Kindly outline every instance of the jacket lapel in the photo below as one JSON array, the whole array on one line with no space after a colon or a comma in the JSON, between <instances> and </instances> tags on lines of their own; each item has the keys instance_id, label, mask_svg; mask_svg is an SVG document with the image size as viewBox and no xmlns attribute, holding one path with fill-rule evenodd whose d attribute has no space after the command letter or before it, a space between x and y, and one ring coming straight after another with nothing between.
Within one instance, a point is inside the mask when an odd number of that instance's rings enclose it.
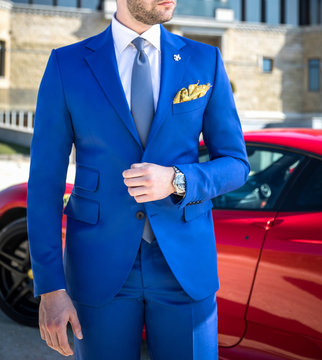
<instances>
[{"instance_id":1,"label":"jacket lapel","mask_svg":"<svg viewBox=\"0 0 322 360\"><path fill-rule=\"evenodd\" d=\"M143 149L128 103L123 88L121 80L119 75L115 53L114 45L111 28L110 24L105 30L96 37L93 37L85 46L93 51L93 52L86 56L85 59L91 69L94 76L100 85L103 91L113 107L139 146Z\"/></svg>"},{"instance_id":2,"label":"jacket lapel","mask_svg":"<svg viewBox=\"0 0 322 360\"><path fill-rule=\"evenodd\" d=\"M181 49L187 44L177 36L165 29L163 25L161 25L161 68L160 89L158 103L155 115L152 122L146 145L146 150L152 143L153 139L157 133L158 130L165 119L168 113L172 108L173 99L178 91L180 90L179 87L191 56L185 51L178 51ZM176 61L173 56L180 54L180 60Z\"/></svg>"},{"instance_id":3,"label":"jacket lapel","mask_svg":"<svg viewBox=\"0 0 322 360\"><path fill-rule=\"evenodd\" d=\"M100 85L107 98L139 146L143 149L122 85L118 70L111 28L111 23L103 32L98 35L93 37L86 43L86 47L93 51L84 58L91 69L94 76ZM179 89L180 84L186 69L190 56L185 52L179 52L186 44L180 38L168 31L161 24L161 76L159 96L157 108L151 126L146 145L145 150L152 144L153 139L172 106L173 99ZM180 54L181 59L175 62L174 55Z\"/></svg>"}]
</instances>

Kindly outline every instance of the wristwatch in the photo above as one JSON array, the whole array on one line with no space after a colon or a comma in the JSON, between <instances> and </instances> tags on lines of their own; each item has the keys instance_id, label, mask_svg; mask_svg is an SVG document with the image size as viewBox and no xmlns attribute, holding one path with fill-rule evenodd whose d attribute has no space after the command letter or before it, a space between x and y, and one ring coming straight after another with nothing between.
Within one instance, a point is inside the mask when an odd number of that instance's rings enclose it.
<instances>
[{"instance_id":1,"label":"wristwatch","mask_svg":"<svg viewBox=\"0 0 322 360\"><path fill-rule=\"evenodd\" d=\"M181 195L181 196L185 195L186 189L186 180L185 176L176 166L172 166L175 172L174 179L173 177L172 183L175 189L175 190L174 194Z\"/></svg>"}]
</instances>

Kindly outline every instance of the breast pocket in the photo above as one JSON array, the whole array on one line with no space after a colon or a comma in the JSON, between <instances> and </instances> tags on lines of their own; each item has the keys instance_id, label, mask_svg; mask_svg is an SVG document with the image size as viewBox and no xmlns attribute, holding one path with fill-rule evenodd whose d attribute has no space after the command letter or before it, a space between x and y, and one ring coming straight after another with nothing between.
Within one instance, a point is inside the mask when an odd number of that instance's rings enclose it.
<instances>
[{"instance_id":1,"label":"breast pocket","mask_svg":"<svg viewBox=\"0 0 322 360\"><path fill-rule=\"evenodd\" d=\"M192 100L184 102L173 104L172 105L172 110L173 114L183 113L186 112L190 112L201 108L205 106L206 102L206 96L202 96L202 97Z\"/></svg>"}]
</instances>

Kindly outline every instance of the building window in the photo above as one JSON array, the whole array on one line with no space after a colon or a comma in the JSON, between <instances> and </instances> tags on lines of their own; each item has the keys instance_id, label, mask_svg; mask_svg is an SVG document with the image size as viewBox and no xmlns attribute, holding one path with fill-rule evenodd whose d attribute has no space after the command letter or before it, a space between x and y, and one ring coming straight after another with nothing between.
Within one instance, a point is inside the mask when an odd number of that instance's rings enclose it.
<instances>
[{"instance_id":1,"label":"building window","mask_svg":"<svg viewBox=\"0 0 322 360\"><path fill-rule=\"evenodd\" d=\"M76 7L77 8L87 8L95 10L102 10L103 6L103 0L13 0L13 2L20 3L37 4L41 5L56 6Z\"/></svg>"},{"instance_id":2,"label":"building window","mask_svg":"<svg viewBox=\"0 0 322 360\"><path fill-rule=\"evenodd\" d=\"M33 1L34 4L47 5L52 6L50 5L54 5L52 0L37 0Z\"/></svg>"},{"instance_id":3,"label":"building window","mask_svg":"<svg viewBox=\"0 0 322 360\"><path fill-rule=\"evenodd\" d=\"M77 7L77 1L75 0L58 0L57 3L58 6L75 7Z\"/></svg>"},{"instance_id":4,"label":"building window","mask_svg":"<svg viewBox=\"0 0 322 360\"><path fill-rule=\"evenodd\" d=\"M81 7L85 8L94 9L92 10L97 9L99 9L97 8L101 5L99 5L99 1L95 0L97 1L89 0L82 0L81 3ZM101 0L100 2L102 2Z\"/></svg>"},{"instance_id":5,"label":"building window","mask_svg":"<svg viewBox=\"0 0 322 360\"><path fill-rule=\"evenodd\" d=\"M242 20L242 4L241 0L230 0L229 5L230 3L230 7L234 12L234 19L240 21Z\"/></svg>"},{"instance_id":6,"label":"building window","mask_svg":"<svg viewBox=\"0 0 322 360\"><path fill-rule=\"evenodd\" d=\"M270 1L265 1L265 3L263 2L265 6L266 22L271 25L278 25L280 22L281 15L280 12L281 11L280 4L280 0L268 0Z\"/></svg>"},{"instance_id":7,"label":"building window","mask_svg":"<svg viewBox=\"0 0 322 360\"><path fill-rule=\"evenodd\" d=\"M0 76L3 77L4 77L5 73L5 41L0 40Z\"/></svg>"},{"instance_id":8,"label":"building window","mask_svg":"<svg viewBox=\"0 0 322 360\"><path fill-rule=\"evenodd\" d=\"M299 24L299 0L286 0L285 3L285 20L286 24L290 24L296 26Z\"/></svg>"},{"instance_id":9,"label":"building window","mask_svg":"<svg viewBox=\"0 0 322 360\"><path fill-rule=\"evenodd\" d=\"M310 25L317 25L322 23L321 15L322 11L322 0L311 0L310 3L310 9L309 13L310 19Z\"/></svg>"},{"instance_id":10,"label":"building window","mask_svg":"<svg viewBox=\"0 0 322 360\"><path fill-rule=\"evenodd\" d=\"M271 73L273 69L273 60L272 58L264 57L263 56L262 65L262 72L265 73Z\"/></svg>"},{"instance_id":11,"label":"building window","mask_svg":"<svg viewBox=\"0 0 322 360\"><path fill-rule=\"evenodd\" d=\"M308 63L308 90L311 91L320 91L320 59L310 59Z\"/></svg>"},{"instance_id":12,"label":"building window","mask_svg":"<svg viewBox=\"0 0 322 360\"><path fill-rule=\"evenodd\" d=\"M245 10L246 16L246 21L249 22L261 22L261 0L247 0L246 3L246 12Z\"/></svg>"}]
</instances>

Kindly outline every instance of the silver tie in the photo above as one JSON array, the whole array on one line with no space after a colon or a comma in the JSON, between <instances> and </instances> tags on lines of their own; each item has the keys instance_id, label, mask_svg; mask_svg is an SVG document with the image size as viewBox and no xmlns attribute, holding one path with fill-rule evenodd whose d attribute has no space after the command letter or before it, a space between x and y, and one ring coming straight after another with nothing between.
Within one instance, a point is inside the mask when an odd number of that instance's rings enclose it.
<instances>
[{"instance_id":1,"label":"silver tie","mask_svg":"<svg viewBox=\"0 0 322 360\"><path fill-rule=\"evenodd\" d=\"M138 50L134 60L132 72L131 85L131 112L143 147L145 147L146 142L154 115L154 108L153 91L150 65L148 57L144 50L144 39L140 37L136 37L132 42ZM149 221L147 215L146 215L144 228L142 238L146 241L150 243L154 240L155 237Z\"/></svg>"}]
</instances>

